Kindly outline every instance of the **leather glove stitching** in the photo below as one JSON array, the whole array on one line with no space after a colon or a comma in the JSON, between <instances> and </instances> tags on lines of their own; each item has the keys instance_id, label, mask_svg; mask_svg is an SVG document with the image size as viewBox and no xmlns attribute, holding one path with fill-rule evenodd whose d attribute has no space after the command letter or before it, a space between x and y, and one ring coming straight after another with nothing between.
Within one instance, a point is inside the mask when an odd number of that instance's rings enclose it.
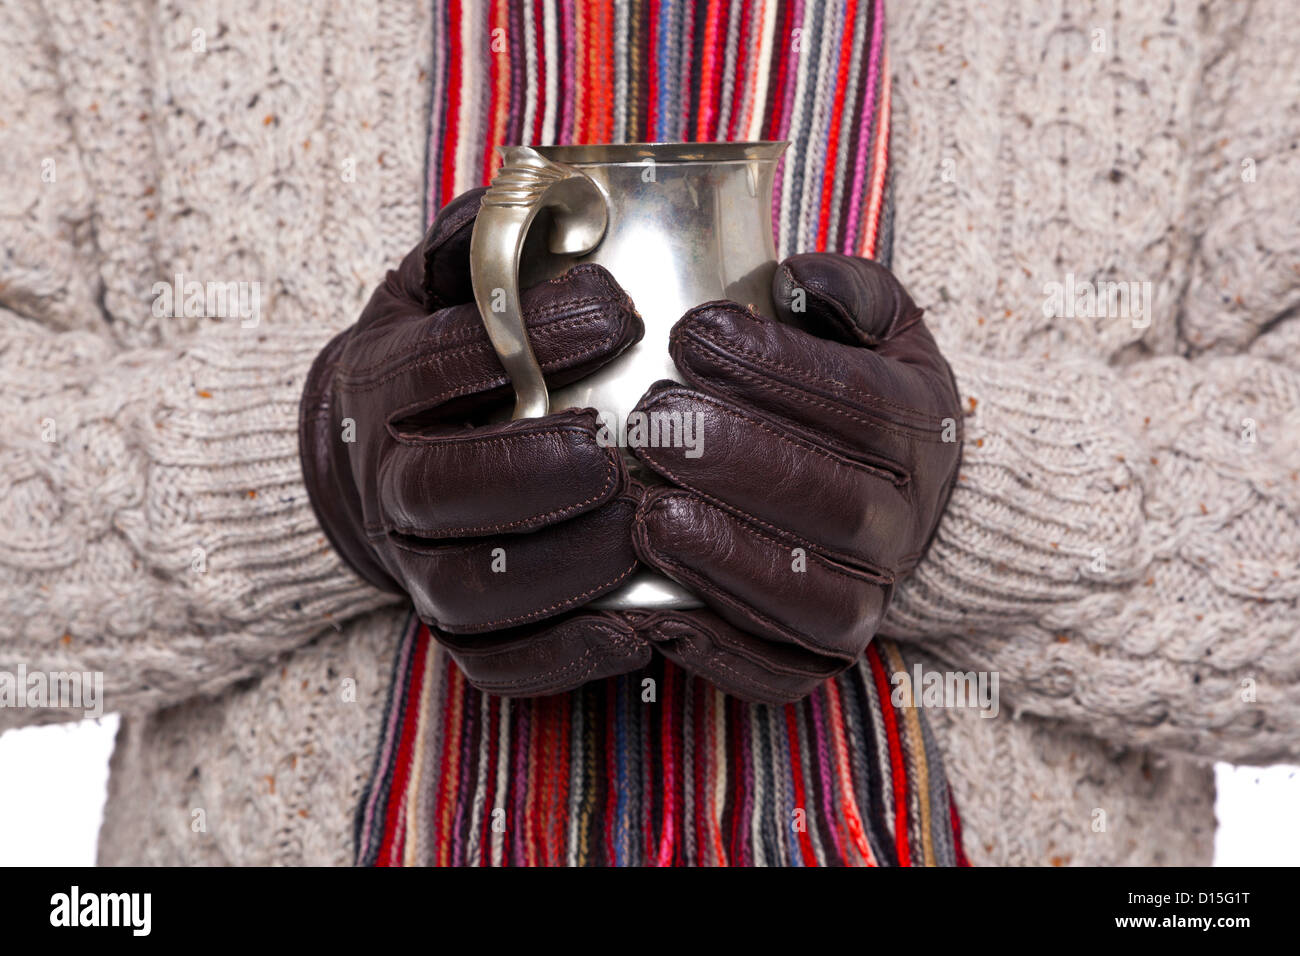
<instances>
[{"instance_id":1,"label":"leather glove stitching","mask_svg":"<svg viewBox=\"0 0 1300 956\"><path fill-rule=\"evenodd\" d=\"M358 369L346 372L339 379L340 387L346 388L349 394L357 394L380 387L395 379L415 371L473 355L492 355L495 362L495 353L489 343L470 343L450 348L438 347L419 352L394 368L391 361L375 363L367 369ZM529 324L530 337L540 333L551 334L589 327L603 327L608 324L600 314L573 317L555 321L539 327ZM546 367L564 366L579 364L576 360L601 351L618 338L621 330L617 327L599 340L595 340L586 348L572 352L546 363ZM380 372L385 373L379 378L371 377ZM505 379L504 369L499 377Z\"/></svg>"},{"instance_id":2,"label":"leather glove stitching","mask_svg":"<svg viewBox=\"0 0 1300 956\"><path fill-rule=\"evenodd\" d=\"M727 640L723 634L703 621L674 622L686 632L671 639L698 648L707 643L702 649L708 655L706 659L720 668L740 676L739 672L727 663L727 657L717 648L722 647L775 676L784 675L821 679L843 670L846 665L842 658L828 658L814 651L808 651L811 655L824 660L825 664L820 668L810 663L805 667L784 664L755 654L754 649L740 642ZM770 642L760 638L754 638L761 644Z\"/></svg>"},{"instance_id":3,"label":"leather glove stitching","mask_svg":"<svg viewBox=\"0 0 1300 956\"><path fill-rule=\"evenodd\" d=\"M667 556L652 547L644 530L647 515L671 498L680 497L688 498L694 493L662 494L637 516L635 542L637 552L650 564L665 571L672 571L671 576L699 592L708 594L724 605L762 621L774 631L783 635L792 643L809 651L841 659L846 656L832 648L823 646L809 636L797 632L722 589L694 570ZM877 586L893 584L893 575L883 575L878 579L866 574L855 574L853 569L831 561L814 549L808 548L808 557L818 562L825 570L858 583L866 582ZM786 544L756 530L748 522L739 521L736 525L751 536L783 549ZM726 513L726 509L719 508L711 502L704 501L706 505ZM851 662L857 655L846 658Z\"/></svg>"},{"instance_id":4,"label":"leather glove stitching","mask_svg":"<svg viewBox=\"0 0 1300 956\"><path fill-rule=\"evenodd\" d=\"M365 528L368 537L375 539L391 533L430 538L453 537L468 537L485 533L506 532L563 517L585 510L592 504L598 504L609 499L617 487L620 471L618 461L611 455L606 455L607 467L605 481L601 489L584 500L545 512L540 512L509 522L445 528L420 527L392 522L384 524L366 523ZM544 433L499 439L496 444L507 444L528 439L567 434L563 429ZM379 486L385 488L387 472L380 471ZM419 448L419 442L406 442L407 447ZM491 443L491 440L476 440L479 443Z\"/></svg>"},{"instance_id":5,"label":"leather glove stitching","mask_svg":"<svg viewBox=\"0 0 1300 956\"><path fill-rule=\"evenodd\" d=\"M851 665L846 663L823 672L813 671L808 673L788 672L753 660L746 654L746 658L774 676L783 675L805 679L805 684L792 693L790 688L779 687L773 684L757 684L751 675L744 674L728 663L725 654L711 647L705 649L694 667L707 675L710 670L731 675L733 679L730 687L723 688L728 694L751 702L780 705L799 700L823 681L843 672ZM692 647L699 647L700 641L683 637L683 642Z\"/></svg>"},{"instance_id":6,"label":"leather glove stitching","mask_svg":"<svg viewBox=\"0 0 1300 956\"><path fill-rule=\"evenodd\" d=\"M481 624L476 623L472 629L453 627L440 623L435 624L439 629L451 633L471 634L517 626L548 617L567 609L584 603L593 597L610 589L628 577L636 568L639 562L633 561L629 566L612 578L583 592L558 601L545 608L541 608L527 614L495 619ZM395 548L420 556L424 556L424 552L397 539L390 539Z\"/></svg>"},{"instance_id":7,"label":"leather glove stitching","mask_svg":"<svg viewBox=\"0 0 1300 956\"><path fill-rule=\"evenodd\" d=\"M787 540L776 542L784 547L788 544L800 546L852 568L859 568L876 580L881 583L895 579L893 571L843 551L809 539L789 529L777 526L743 509L724 501L701 489L693 482L684 478L674 469L657 460L649 458L638 448L638 456L653 466L655 470L677 487L690 491L694 496L718 510L744 519L749 522ZM909 495L909 504L916 506Z\"/></svg>"},{"instance_id":8,"label":"leather glove stitching","mask_svg":"<svg viewBox=\"0 0 1300 956\"><path fill-rule=\"evenodd\" d=\"M717 331L693 327L681 334L693 338L702 345L710 346L715 357L751 375L754 373L737 360L737 355L745 356L756 366L775 375L782 372L796 381L782 383L823 400L830 399L851 402L865 413L869 411L865 406L878 405L912 417L923 423L936 425L941 429L945 417L932 415L911 405L902 405L874 393L865 392L850 384L832 380L833 384L841 389L843 394L828 396L817 388L824 381L809 378L806 370L790 366L739 345L727 341ZM912 366L908 366L915 374L924 374L925 370ZM883 360L892 361L888 356L880 356Z\"/></svg>"},{"instance_id":9,"label":"leather glove stitching","mask_svg":"<svg viewBox=\"0 0 1300 956\"><path fill-rule=\"evenodd\" d=\"M851 407L830 402L803 388L773 381L752 371L729 356L716 355L717 361L732 366L737 377L749 382L759 389L787 396L804 403L833 413L865 427L875 428L908 440L924 441L930 443L945 443L942 438L942 426L931 429L914 428L890 419L871 416L864 410L860 413ZM701 388L717 392L724 391L741 402L745 398L728 385L701 378L693 373L687 373L687 377ZM941 425L942 419L925 416L928 421Z\"/></svg>"},{"instance_id":10,"label":"leather glove stitching","mask_svg":"<svg viewBox=\"0 0 1300 956\"><path fill-rule=\"evenodd\" d=\"M784 432L773 426L772 421L748 412L741 406L708 393L681 388L670 388L655 393L646 405L649 409L662 395L679 394L688 396L691 400L710 405L751 424L783 443L825 459L835 465L853 469L901 488L912 480L908 472L901 464L893 463L887 468L879 464L860 460L836 448L824 447L792 432ZM654 454L659 449L649 446L632 449L637 457L658 467L661 463ZM872 456L879 462L884 462L879 456Z\"/></svg>"}]
</instances>

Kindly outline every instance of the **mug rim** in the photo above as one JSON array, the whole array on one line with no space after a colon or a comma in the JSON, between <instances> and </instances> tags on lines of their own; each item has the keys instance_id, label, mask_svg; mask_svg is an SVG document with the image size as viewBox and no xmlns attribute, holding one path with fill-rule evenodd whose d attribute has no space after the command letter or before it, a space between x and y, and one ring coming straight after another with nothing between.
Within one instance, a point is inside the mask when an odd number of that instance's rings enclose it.
<instances>
[{"instance_id":1,"label":"mug rim","mask_svg":"<svg viewBox=\"0 0 1300 956\"><path fill-rule=\"evenodd\" d=\"M526 147L542 155L547 160L572 166L644 164L647 158L657 163L776 161L789 145L789 141L710 141L706 142L644 142L609 144L558 144ZM503 152L517 147L499 147Z\"/></svg>"}]
</instances>

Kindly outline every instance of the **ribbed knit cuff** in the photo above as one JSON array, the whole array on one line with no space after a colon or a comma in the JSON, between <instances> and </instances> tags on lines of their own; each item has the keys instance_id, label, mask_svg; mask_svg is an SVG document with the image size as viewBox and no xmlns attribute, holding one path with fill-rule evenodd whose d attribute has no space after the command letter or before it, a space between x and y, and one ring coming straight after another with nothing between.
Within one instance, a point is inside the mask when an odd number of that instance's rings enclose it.
<instances>
[{"instance_id":1,"label":"ribbed knit cuff","mask_svg":"<svg viewBox=\"0 0 1300 956\"><path fill-rule=\"evenodd\" d=\"M318 524L304 487L298 449L298 413L303 384L311 363L332 333L318 328L248 329L230 325L208 331L160 376L158 399L142 403L146 420L138 424L148 460L145 508L133 515L139 524L122 529L162 574L186 575L195 598L187 603L194 628L252 636L313 630L395 600L362 581L337 555Z\"/></svg>"},{"instance_id":2,"label":"ribbed knit cuff","mask_svg":"<svg viewBox=\"0 0 1300 956\"><path fill-rule=\"evenodd\" d=\"M1108 597L1106 592L1141 575L1151 558L1143 512L1143 475L1150 467L1128 437L1133 409L1125 405L1121 383L1100 365L1008 363L970 355L950 356L966 417L962 468L932 547L913 574L899 586L881 632L902 636L939 636L981 626L1031 619L1048 627L1058 609Z\"/></svg>"}]
</instances>

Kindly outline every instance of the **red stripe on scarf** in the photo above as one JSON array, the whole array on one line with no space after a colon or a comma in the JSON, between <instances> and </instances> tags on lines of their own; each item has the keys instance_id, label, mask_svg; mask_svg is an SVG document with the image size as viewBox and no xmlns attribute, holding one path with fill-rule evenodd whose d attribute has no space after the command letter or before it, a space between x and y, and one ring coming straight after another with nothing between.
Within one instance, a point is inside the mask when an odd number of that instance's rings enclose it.
<instances>
[{"instance_id":1,"label":"red stripe on scarf","mask_svg":"<svg viewBox=\"0 0 1300 956\"><path fill-rule=\"evenodd\" d=\"M412 761L412 755L418 722L419 703L422 697L429 636L428 629L421 624L412 657L413 672L408 690L398 752L395 759L392 782L385 814L384 834L376 864L380 866L400 865L402 848L398 840L399 828L398 824L405 802Z\"/></svg>"},{"instance_id":2,"label":"red stripe on scarf","mask_svg":"<svg viewBox=\"0 0 1300 956\"><path fill-rule=\"evenodd\" d=\"M891 700L891 691L883 663L874 643L869 644L866 652L881 703L881 709L889 744L895 804L895 840L900 866L911 866L908 836L907 777L896 716Z\"/></svg>"}]
</instances>

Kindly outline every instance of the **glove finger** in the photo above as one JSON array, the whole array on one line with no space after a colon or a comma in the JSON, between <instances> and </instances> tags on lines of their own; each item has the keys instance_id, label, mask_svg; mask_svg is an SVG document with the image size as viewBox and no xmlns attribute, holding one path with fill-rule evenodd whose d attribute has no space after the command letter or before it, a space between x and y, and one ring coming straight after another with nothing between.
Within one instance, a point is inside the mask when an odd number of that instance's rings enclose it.
<instances>
[{"instance_id":1,"label":"glove finger","mask_svg":"<svg viewBox=\"0 0 1300 956\"><path fill-rule=\"evenodd\" d=\"M557 622L472 637L457 636L434 628L433 635L446 646L472 685L485 692L509 696L540 696L574 689L590 681L621 675L647 666L653 653L648 642L636 636L626 622L610 614L578 613Z\"/></svg>"},{"instance_id":2,"label":"glove finger","mask_svg":"<svg viewBox=\"0 0 1300 956\"><path fill-rule=\"evenodd\" d=\"M690 672L703 677L729 694L753 702L779 704L793 702L806 696L822 683L850 666L850 662L813 653L800 647L766 641L741 631L713 612L707 610L670 611L645 619L638 625L637 634L650 642L666 657Z\"/></svg>"},{"instance_id":3,"label":"glove finger","mask_svg":"<svg viewBox=\"0 0 1300 956\"><path fill-rule=\"evenodd\" d=\"M361 328L376 329L423 316L443 308L473 300L468 251L474 223L486 188L478 188L461 194L440 211L421 242L408 252L396 269L388 271L383 282L374 291L358 323Z\"/></svg>"},{"instance_id":4,"label":"glove finger","mask_svg":"<svg viewBox=\"0 0 1300 956\"><path fill-rule=\"evenodd\" d=\"M779 265L773 277L772 288L776 319L828 339L867 346L885 357L947 377L949 373L945 362L923 318L924 311L918 307L890 270L876 261L836 253L810 253L791 256Z\"/></svg>"},{"instance_id":5,"label":"glove finger","mask_svg":"<svg viewBox=\"0 0 1300 956\"><path fill-rule=\"evenodd\" d=\"M955 438L955 424L947 410L953 406L949 379L888 359L869 349L821 339L805 331L756 316L734 303L715 301L691 310L675 325L670 336L670 353L686 380L707 393L730 397L813 433L816 441L832 441L839 451L902 472L915 455L914 443L941 442L947 433Z\"/></svg>"},{"instance_id":6,"label":"glove finger","mask_svg":"<svg viewBox=\"0 0 1300 956\"><path fill-rule=\"evenodd\" d=\"M472 633L518 627L570 611L621 585L639 566L630 541L637 501L630 493L572 520L528 534L491 536L467 541L431 541L390 535L383 544L394 565L393 572L404 584L421 619L447 633Z\"/></svg>"},{"instance_id":7,"label":"glove finger","mask_svg":"<svg viewBox=\"0 0 1300 956\"><path fill-rule=\"evenodd\" d=\"M780 423L728 400L665 381L654 386L636 407L648 423L659 423L655 441L633 444L636 456L676 486L686 488L760 526L777 529L840 562L896 571L912 557L899 551L920 534L906 476L858 461L808 440ZM692 443L674 438L691 435Z\"/></svg>"},{"instance_id":8,"label":"glove finger","mask_svg":"<svg viewBox=\"0 0 1300 956\"><path fill-rule=\"evenodd\" d=\"M486 405L507 401L510 382L491 344L475 304L466 303L428 315L407 312L404 321L375 323L371 303L363 326L356 331L334 381L346 405L382 409L388 422L425 412L446 418L464 415ZM521 295L521 304L534 352L550 385L557 386L579 379L613 359L640 338L644 327L630 299L604 267L585 263L556 278L527 289Z\"/></svg>"},{"instance_id":9,"label":"glove finger","mask_svg":"<svg viewBox=\"0 0 1300 956\"><path fill-rule=\"evenodd\" d=\"M789 257L780 263L773 275L772 290L776 319L825 338L845 343L873 347L887 339L900 327L914 319L920 311L889 269L874 261L837 253L805 253Z\"/></svg>"},{"instance_id":10,"label":"glove finger","mask_svg":"<svg viewBox=\"0 0 1300 956\"><path fill-rule=\"evenodd\" d=\"M421 302L423 311L431 312L450 306L474 301L470 265L470 244L474 225L486 187L477 187L457 196L441 210L428 231L421 246L422 275L421 295L413 301Z\"/></svg>"},{"instance_id":11,"label":"glove finger","mask_svg":"<svg viewBox=\"0 0 1300 956\"><path fill-rule=\"evenodd\" d=\"M638 508L632 541L641 560L692 590L717 614L741 630L772 641L797 646L809 652L853 662L866 646L884 612L893 580L833 561L781 532L746 521L688 491L663 487L649 494Z\"/></svg>"},{"instance_id":12,"label":"glove finger","mask_svg":"<svg viewBox=\"0 0 1300 956\"><path fill-rule=\"evenodd\" d=\"M613 498L625 485L625 471L618 449L602 440L594 409L584 409L472 428L426 429L417 433L395 432L377 471L375 495L359 488L364 500L378 500L381 513L367 516L367 533L372 535L392 533L430 539L525 533L590 511Z\"/></svg>"}]
</instances>

